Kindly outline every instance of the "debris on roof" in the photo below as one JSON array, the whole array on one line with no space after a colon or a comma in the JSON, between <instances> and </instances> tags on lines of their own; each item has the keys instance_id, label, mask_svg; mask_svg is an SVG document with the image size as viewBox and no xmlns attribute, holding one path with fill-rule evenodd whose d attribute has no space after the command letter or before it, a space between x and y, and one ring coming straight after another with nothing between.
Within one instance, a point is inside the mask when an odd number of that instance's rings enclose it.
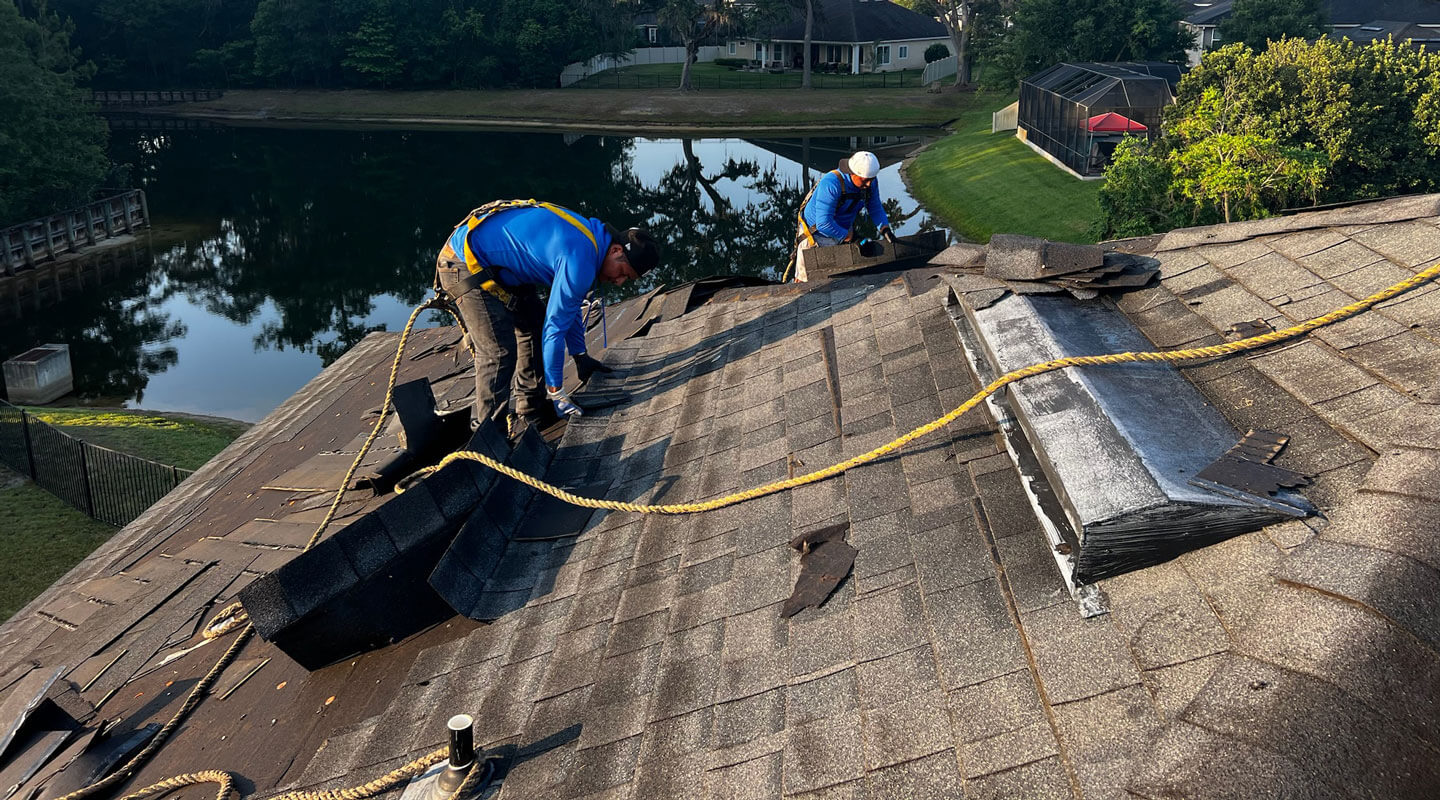
<instances>
[{"instance_id":1,"label":"debris on roof","mask_svg":"<svg viewBox=\"0 0 1440 800\"><path fill-rule=\"evenodd\" d=\"M858 551L844 540L849 528L849 523L839 523L801 534L790 540L790 546L801 553L799 576L796 581L794 590L781 607L780 616L788 618L805 609L820 606L850 572Z\"/></svg>"},{"instance_id":2,"label":"debris on roof","mask_svg":"<svg viewBox=\"0 0 1440 800\"><path fill-rule=\"evenodd\" d=\"M450 712L473 712L480 751L505 757L500 796L666 797L743 788L755 795L1154 797L1436 795L1440 569L1433 532L1439 527L1440 409L1440 287L1427 286L1286 346L1178 368L1230 428L1199 469L1219 458L1247 429L1281 431L1291 439L1272 463L1313 478L1304 494L1325 516L1290 519L1101 582L1110 613L1082 618L1055 569L1065 541L1047 539L1041 460L1013 459L994 419L978 408L933 434L842 475L701 515L568 514L523 491L484 512L520 520L483 584L500 613L476 622L444 606L440 621L394 643L311 672L259 637L247 640L213 692L158 755L117 790L212 766L240 774L253 794L358 786L442 744ZM1220 343L1238 322L1260 320L1276 329L1343 305L1440 259L1440 197L1429 196L1200 229L1105 245L1160 264L1159 280L1099 302L1016 295L979 271L968 247L913 269L782 286L693 286L683 303L666 290L612 309L592 348L617 372L590 388L628 398L566 426L543 473L549 482L625 501L668 502L720 496L868 452L962 404L977 389L945 303L952 291L985 315L1017 304L1120 308L1156 349ZM192 650L209 615L296 558L334 497L327 491L262 489L318 454L357 453L379 406L398 335L373 334L0 629L0 704L9 702L26 674L64 669L45 695L86 727L15 791L18 798L52 791L99 718L120 720L116 735L168 719L189 684L213 665L215 646ZM790 537L844 522L855 562L822 605L779 616L801 570ZM455 329L416 330L398 380L427 379L443 414L474 388ZM361 538L375 513L408 496L354 494L320 544ZM390 510L371 534L427 536L423 518ZM400 449L398 422L381 431L386 452ZM358 580L362 551L339 549ZM440 518L451 498L425 488ZM1079 371L1082 384L1117 368Z\"/></svg>"}]
</instances>

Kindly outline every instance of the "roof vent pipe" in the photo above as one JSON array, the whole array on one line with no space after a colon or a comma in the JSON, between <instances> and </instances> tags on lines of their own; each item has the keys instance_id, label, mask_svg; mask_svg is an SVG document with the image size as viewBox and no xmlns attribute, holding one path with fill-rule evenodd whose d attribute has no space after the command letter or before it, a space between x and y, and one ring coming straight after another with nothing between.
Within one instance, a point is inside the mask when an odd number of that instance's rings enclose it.
<instances>
[{"instance_id":1,"label":"roof vent pipe","mask_svg":"<svg viewBox=\"0 0 1440 800\"><path fill-rule=\"evenodd\" d=\"M457 714L449 719L447 725L449 732L449 755L447 768L437 777L437 787L448 796L460 787L475 760L473 737L473 717L465 714Z\"/></svg>"}]
</instances>

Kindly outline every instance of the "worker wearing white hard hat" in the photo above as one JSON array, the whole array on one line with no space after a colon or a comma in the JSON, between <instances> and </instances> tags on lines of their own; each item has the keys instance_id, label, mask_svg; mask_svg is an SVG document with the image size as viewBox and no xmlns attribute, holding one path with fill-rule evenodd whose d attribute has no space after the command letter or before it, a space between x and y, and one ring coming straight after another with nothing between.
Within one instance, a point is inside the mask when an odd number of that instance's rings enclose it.
<instances>
[{"instance_id":1,"label":"worker wearing white hard hat","mask_svg":"<svg viewBox=\"0 0 1440 800\"><path fill-rule=\"evenodd\" d=\"M858 151L822 177L802 204L799 220L798 246L802 248L833 245L852 240L854 224L862 207L866 210L882 236L893 243L896 239L883 208L878 183L879 161L872 152Z\"/></svg>"}]
</instances>

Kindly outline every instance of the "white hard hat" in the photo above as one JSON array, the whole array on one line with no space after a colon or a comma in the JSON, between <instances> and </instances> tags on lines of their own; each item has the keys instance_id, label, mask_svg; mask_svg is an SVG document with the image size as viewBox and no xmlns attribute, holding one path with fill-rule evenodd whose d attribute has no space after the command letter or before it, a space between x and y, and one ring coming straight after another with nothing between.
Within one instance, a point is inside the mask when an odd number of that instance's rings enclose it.
<instances>
[{"instance_id":1,"label":"white hard hat","mask_svg":"<svg viewBox=\"0 0 1440 800\"><path fill-rule=\"evenodd\" d=\"M852 173L864 179L874 178L879 172L879 163L877 157L869 151L858 151L848 160L848 165Z\"/></svg>"}]
</instances>

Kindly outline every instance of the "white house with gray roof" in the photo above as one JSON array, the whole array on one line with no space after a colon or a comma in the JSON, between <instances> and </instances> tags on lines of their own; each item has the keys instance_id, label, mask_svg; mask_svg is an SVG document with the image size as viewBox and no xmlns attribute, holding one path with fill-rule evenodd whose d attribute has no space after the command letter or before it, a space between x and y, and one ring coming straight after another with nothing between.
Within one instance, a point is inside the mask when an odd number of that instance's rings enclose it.
<instances>
[{"instance_id":1,"label":"white house with gray roof","mask_svg":"<svg viewBox=\"0 0 1440 800\"><path fill-rule=\"evenodd\" d=\"M842 73L881 72L924 68L924 51L936 42L950 47L947 29L939 21L886 0L821 0L816 7L809 55L812 68ZM760 33L757 37L733 39L727 42L725 56L756 61L769 68L801 68L803 64L805 18L803 8L796 11L795 19Z\"/></svg>"}]
</instances>

